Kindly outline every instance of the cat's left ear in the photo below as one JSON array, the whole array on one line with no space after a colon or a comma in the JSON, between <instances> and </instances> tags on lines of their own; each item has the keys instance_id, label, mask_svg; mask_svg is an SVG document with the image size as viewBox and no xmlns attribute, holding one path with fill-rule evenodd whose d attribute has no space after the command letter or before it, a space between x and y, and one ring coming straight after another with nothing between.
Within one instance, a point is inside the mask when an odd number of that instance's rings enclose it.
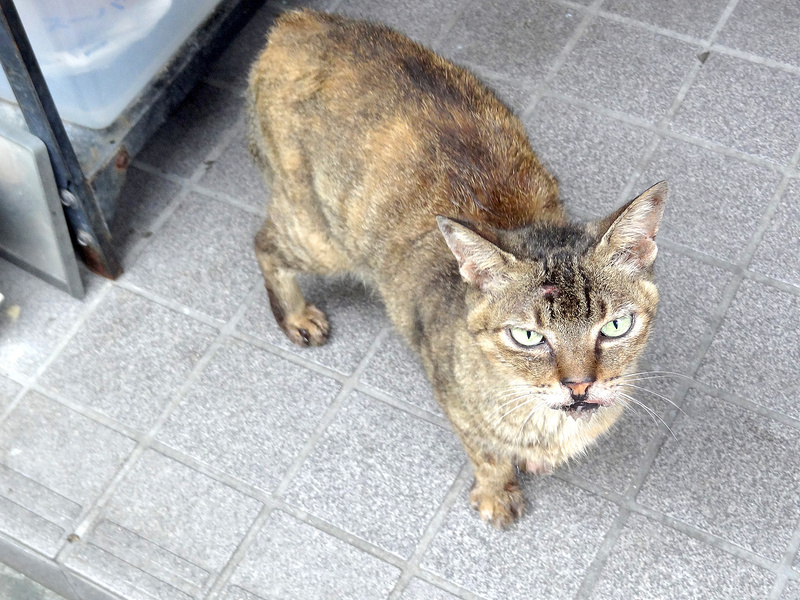
<instances>
[{"instance_id":1,"label":"cat's left ear","mask_svg":"<svg viewBox=\"0 0 800 600\"><path fill-rule=\"evenodd\" d=\"M634 271L647 270L652 266L657 254L657 248L655 239L663 213L667 192L667 182L663 180L650 188L606 219L597 224L601 232L605 229L596 251L611 263Z\"/></svg>"},{"instance_id":2,"label":"cat's left ear","mask_svg":"<svg viewBox=\"0 0 800 600\"><path fill-rule=\"evenodd\" d=\"M509 266L516 262L515 256L500 249L474 231L452 220L438 215L436 219L440 230L448 246L458 262L460 274L466 282L485 292L491 292L499 289L506 280L506 273Z\"/></svg>"}]
</instances>

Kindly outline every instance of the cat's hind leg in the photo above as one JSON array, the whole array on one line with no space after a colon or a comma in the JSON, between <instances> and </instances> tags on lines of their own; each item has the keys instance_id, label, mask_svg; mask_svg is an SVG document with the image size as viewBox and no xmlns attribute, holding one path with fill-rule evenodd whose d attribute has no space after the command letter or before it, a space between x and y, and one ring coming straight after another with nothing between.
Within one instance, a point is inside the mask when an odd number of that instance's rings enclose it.
<instances>
[{"instance_id":1,"label":"cat's hind leg","mask_svg":"<svg viewBox=\"0 0 800 600\"><path fill-rule=\"evenodd\" d=\"M255 237L254 243L257 260L263 274L271 308L277 323L291 341L300 346L321 346L328 340L330 328L325 314L312 304L307 303L296 281L297 272L319 270L308 264L308 257L292 246L291 237L271 220L267 219Z\"/></svg>"}]
</instances>

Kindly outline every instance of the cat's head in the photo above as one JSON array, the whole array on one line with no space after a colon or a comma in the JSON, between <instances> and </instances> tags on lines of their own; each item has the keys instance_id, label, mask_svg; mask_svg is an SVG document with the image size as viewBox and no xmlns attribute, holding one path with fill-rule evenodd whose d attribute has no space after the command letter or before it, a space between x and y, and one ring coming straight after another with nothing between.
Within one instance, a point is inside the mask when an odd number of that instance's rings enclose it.
<instances>
[{"instance_id":1,"label":"cat's head","mask_svg":"<svg viewBox=\"0 0 800 600\"><path fill-rule=\"evenodd\" d=\"M518 414L523 417L535 408L562 411L573 417L590 418L598 408L627 403L622 384L643 351L655 316L658 294L653 279L653 265L657 252L655 237L662 217L667 188L666 182L660 182L605 219L584 225L538 224L516 230L492 232L493 243L462 224L439 216L439 227L458 263L461 276L469 285L467 297L469 331L489 361L494 364L511 410L515 397L527 404Z\"/></svg>"}]
</instances>

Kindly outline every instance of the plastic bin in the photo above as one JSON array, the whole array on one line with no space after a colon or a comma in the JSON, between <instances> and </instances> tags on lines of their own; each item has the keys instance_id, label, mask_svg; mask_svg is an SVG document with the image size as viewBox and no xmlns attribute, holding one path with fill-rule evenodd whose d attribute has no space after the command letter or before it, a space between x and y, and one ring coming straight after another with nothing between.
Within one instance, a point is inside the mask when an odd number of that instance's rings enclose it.
<instances>
[{"instance_id":1,"label":"plastic bin","mask_svg":"<svg viewBox=\"0 0 800 600\"><path fill-rule=\"evenodd\" d=\"M62 119L94 129L101 129L110 125L137 96L155 74L162 68L198 25L211 13L221 0L17 0L15 4ZM0 70L0 97L15 102L14 97L4 73Z\"/></svg>"}]
</instances>

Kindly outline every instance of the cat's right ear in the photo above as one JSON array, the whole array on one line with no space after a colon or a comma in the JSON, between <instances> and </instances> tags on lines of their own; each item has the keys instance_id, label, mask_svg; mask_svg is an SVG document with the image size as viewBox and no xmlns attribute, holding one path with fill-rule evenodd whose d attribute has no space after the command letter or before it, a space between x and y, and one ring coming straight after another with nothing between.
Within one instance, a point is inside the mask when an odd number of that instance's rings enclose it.
<instances>
[{"instance_id":1,"label":"cat's right ear","mask_svg":"<svg viewBox=\"0 0 800 600\"><path fill-rule=\"evenodd\" d=\"M465 281L484 292L491 292L499 289L507 279L506 272L508 267L517 261L514 256L502 250L472 230L454 221L438 215L436 219L440 230L448 246L458 262L460 274Z\"/></svg>"}]
</instances>

